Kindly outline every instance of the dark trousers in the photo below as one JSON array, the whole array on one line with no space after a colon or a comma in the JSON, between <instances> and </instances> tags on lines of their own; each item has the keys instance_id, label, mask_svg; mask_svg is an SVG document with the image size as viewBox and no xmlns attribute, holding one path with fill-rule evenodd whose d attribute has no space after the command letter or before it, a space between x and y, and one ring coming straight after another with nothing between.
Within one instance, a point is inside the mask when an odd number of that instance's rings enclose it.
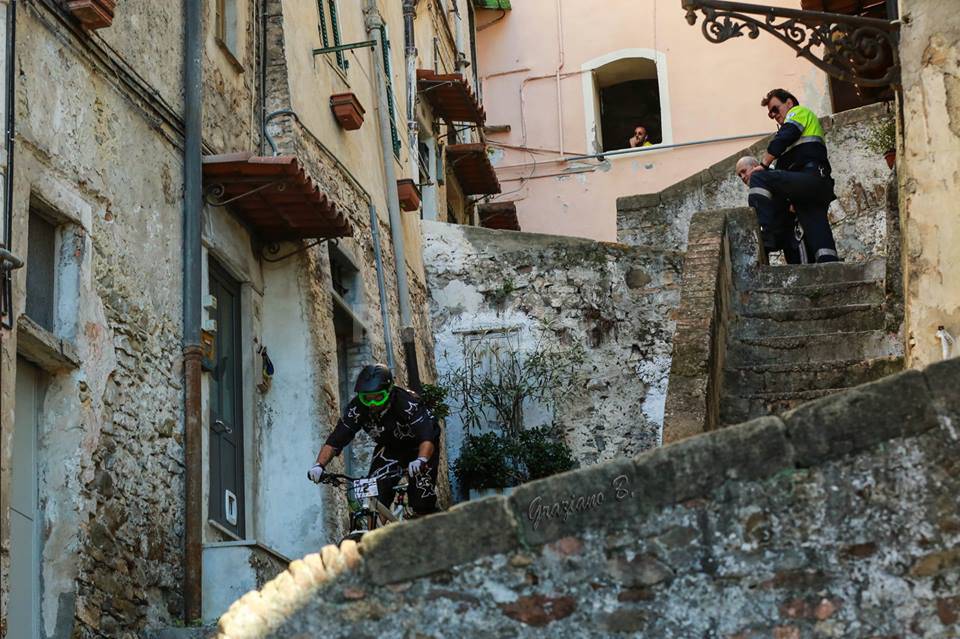
<instances>
[{"instance_id":1,"label":"dark trousers","mask_svg":"<svg viewBox=\"0 0 960 639\"><path fill-rule=\"evenodd\" d=\"M435 450L424 471L409 479L407 494L410 505L417 515L423 515L435 512L437 500L436 487L439 465L439 443L435 443ZM406 450L388 450L378 446L374 451L369 473L371 475L388 464L395 461L399 463L400 469L405 473L409 463L418 457L418 449ZM378 500L388 508L392 505L395 494L394 488L399 481L400 476L383 479L378 482Z\"/></svg>"},{"instance_id":2,"label":"dark trousers","mask_svg":"<svg viewBox=\"0 0 960 639\"><path fill-rule=\"evenodd\" d=\"M796 218L802 233L802 242L797 243L797 249L806 253L808 262L824 263L838 261L836 246L827 216L827 209L834 196L832 179L813 173L792 171L764 170L753 173L750 179L749 203L757 212L766 251L783 249L788 262L793 263L782 244L786 226L790 226L789 205L793 205L796 211Z\"/></svg>"}]
</instances>

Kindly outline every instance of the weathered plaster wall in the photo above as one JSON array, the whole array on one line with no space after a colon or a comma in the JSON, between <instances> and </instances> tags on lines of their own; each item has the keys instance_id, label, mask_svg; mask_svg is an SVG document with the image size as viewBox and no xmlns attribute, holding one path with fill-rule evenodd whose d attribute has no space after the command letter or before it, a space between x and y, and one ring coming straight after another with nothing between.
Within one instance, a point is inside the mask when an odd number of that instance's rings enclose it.
<instances>
[{"instance_id":1,"label":"weathered plaster wall","mask_svg":"<svg viewBox=\"0 0 960 639\"><path fill-rule=\"evenodd\" d=\"M47 636L116 636L121 627L135 628L179 614L182 471L180 353L180 153L144 114L143 105L124 97L109 77L95 73L97 68L43 10L21 4L18 23L18 147L13 229L16 249L26 254L28 207L31 197L45 202L61 224L55 334L74 343L81 363L77 370L48 374L38 439L42 565L41 631ZM3 409L16 410L11 401L17 350L15 333L3 337ZM14 274L14 317L24 310L25 270ZM14 423L8 412L3 418L3 467L9 469L9 437ZM10 583L6 573L9 538L4 529L4 598ZM161 19L165 9L158 6L148 19ZM2 491L9 495L9 476L4 472Z\"/></svg>"},{"instance_id":2,"label":"weathered plaster wall","mask_svg":"<svg viewBox=\"0 0 960 639\"><path fill-rule=\"evenodd\" d=\"M960 22L954 5L934 0L903 0L900 9L902 19L900 51L903 77L901 147L898 159L900 205L904 242L903 259L905 283L907 351L908 366L921 367L941 357L941 345L935 333L942 324L954 337L960 334L960 227L957 223L957 203L960 199Z\"/></svg>"},{"instance_id":3,"label":"weathered plaster wall","mask_svg":"<svg viewBox=\"0 0 960 639\"><path fill-rule=\"evenodd\" d=\"M678 273L680 254L565 237L492 230L424 221L425 251L437 364L440 374L464 366L465 341L471 333L500 329L515 331L522 351L536 346L545 325L547 343L584 346L586 357L575 392L554 416L583 465L632 455L657 445L662 418L673 325L670 313L679 303ZM454 414L447 421L449 461L457 459L464 434L461 422ZM550 415L530 416L528 427L549 421Z\"/></svg>"},{"instance_id":4,"label":"weathered plaster wall","mask_svg":"<svg viewBox=\"0 0 960 639\"><path fill-rule=\"evenodd\" d=\"M885 254L886 226L886 182L889 172L884 159L868 150L864 144L871 125L892 115L887 105L872 105L821 119L824 128L835 184L837 199L831 205L828 213L841 257L848 261L859 261L868 256ZM622 197L617 200L618 240L631 245L666 247L685 249L690 218L696 211L745 206L748 188L735 176L735 163L743 155L761 155L770 139L766 138L683 180L658 193Z\"/></svg>"},{"instance_id":5,"label":"weathered plaster wall","mask_svg":"<svg viewBox=\"0 0 960 639\"><path fill-rule=\"evenodd\" d=\"M685 440L648 453L533 482L517 489L510 498L498 497L467 503L443 514L375 531L365 537L359 549L349 544L306 557L261 590L242 597L220 621L219 639L311 636L457 637L476 636L574 637L592 636L715 637L738 639L821 637L954 637L960 620L960 511L957 500L960 405L954 389L960 381L960 365L955 359L920 372L912 371L810 403L780 418L768 417ZM444 553L423 552L442 544Z\"/></svg>"}]
</instances>

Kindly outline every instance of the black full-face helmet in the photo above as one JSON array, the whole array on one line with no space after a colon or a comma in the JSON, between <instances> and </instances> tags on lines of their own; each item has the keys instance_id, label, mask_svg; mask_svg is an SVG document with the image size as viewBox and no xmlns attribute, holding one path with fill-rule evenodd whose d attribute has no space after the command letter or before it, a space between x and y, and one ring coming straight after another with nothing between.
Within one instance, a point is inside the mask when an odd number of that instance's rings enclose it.
<instances>
[{"instance_id":1,"label":"black full-face helmet","mask_svg":"<svg viewBox=\"0 0 960 639\"><path fill-rule=\"evenodd\" d=\"M355 388L359 401L365 406L372 408L378 408L384 406L389 399L393 384L393 375L389 368L382 364L371 364L364 367L360 372L356 381Z\"/></svg>"}]
</instances>

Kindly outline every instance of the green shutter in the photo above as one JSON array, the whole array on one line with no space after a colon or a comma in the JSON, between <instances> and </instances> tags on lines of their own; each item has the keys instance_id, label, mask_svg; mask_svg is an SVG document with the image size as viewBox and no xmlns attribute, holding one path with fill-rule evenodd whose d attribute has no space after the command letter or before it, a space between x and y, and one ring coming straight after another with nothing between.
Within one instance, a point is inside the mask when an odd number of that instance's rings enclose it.
<instances>
[{"instance_id":1,"label":"green shutter","mask_svg":"<svg viewBox=\"0 0 960 639\"><path fill-rule=\"evenodd\" d=\"M318 29L321 37L322 47L325 48L329 47L329 40L326 27L325 12L323 5L323 0L317 0L317 4L319 20Z\"/></svg>"},{"instance_id":2,"label":"green shutter","mask_svg":"<svg viewBox=\"0 0 960 639\"><path fill-rule=\"evenodd\" d=\"M479 9L511 10L510 0L473 0L474 7Z\"/></svg>"},{"instance_id":3,"label":"green shutter","mask_svg":"<svg viewBox=\"0 0 960 639\"><path fill-rule=\"evenodd\" d=\"M340 29L338 19L336 0L328 0L328 4L331 18L331 24L333 35L334 46L340 46L341 42ZM345 71L348 67L348 61L343 51L336 51L336 57L338 66Z\"/></svg>"},{"instance_id":4,"label":"green shutter","mask_svg":"<svg viewBox=\"0 0 960 639\"><path fill-rule=\"evenodd\" d=\"M386 78L387 98L388 104L391 135L395 155L399 160L401 145L396 124L396 110L392 82L392 74L390 50L390 42L387 36L385 27L381 25L380 30L383 44L382 51Z\"/></svg>"}]
</instances>

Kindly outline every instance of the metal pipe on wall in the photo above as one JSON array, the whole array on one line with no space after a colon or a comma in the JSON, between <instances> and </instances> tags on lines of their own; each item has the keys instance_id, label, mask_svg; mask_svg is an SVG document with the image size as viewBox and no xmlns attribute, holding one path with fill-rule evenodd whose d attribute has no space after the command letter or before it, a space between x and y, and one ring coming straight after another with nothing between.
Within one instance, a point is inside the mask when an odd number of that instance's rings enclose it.
<instances>
[{"instance_id":1,"label":"metal pipe on wall","mask_svg":"<svg viewBox=\"0 0 960 639\"><path fill-rule=\"evenodd\" d=\"M201 346L200 342L202 266L201 227L202 192L202 85L203 5L201 0L184 0L184 165L183 238L183 341L184 377L185 503L184 548L184 618L187 623L200 619L202 612L202 481Z\"/></svg>"},{"instance_id":2,"label":"metal pipe on wall","mask_svg":"<svg viewBox=\"0 0 960 639\"><path fill-rule=\"evenodd\" d=\"M0 260L0 307L3 313L3 328L12 329L13 325L11 270L22 267L24 262L12 253L13 188L15 132L15 88L16 68L15 64L16 14L16 0L10 0L7 6L6 17L5 72L5 159L6 163L3 188L4 196L3 209L3 234L0 238L0 245L4 250Z\"/></svg>"},{"instance_id":3,"label":"metal pipe on wall","mask_svg":"<svg viewBox=\"0 0 960 639\"><path fill-rule=\"evenodd\" d=\"M556 80L557 105L558 123L559 151L561 158L565 155L564 150L564 143L562 95L561 72L564 65L564 44L562 20L562 0L556 0L557 28L558 56L558 64L555 72Z\"/></svg>"},{"instance_id":4,"label":"metal pipe on wall","mask_svg":"<svg viewBox=\"0 0 960 639\"><path fill-rule=\"evenodd\" d=\"M378 119L382 159L385 176L386 195L390 222L391 237L394 247L397 284L401 325L401 338L403 342L408 374L408 383L415 388L420 385L417 376L416 357L409 289L406 266L404 234L399 204L393 147L391 136L389 119L392 115L389 110L384 56L389 54L385 44L384 22L377 9L376 0L366 0L365 19L367 32L377 41L377 47L372 50L378 109Z\"/></svg>"}]
</instances>

